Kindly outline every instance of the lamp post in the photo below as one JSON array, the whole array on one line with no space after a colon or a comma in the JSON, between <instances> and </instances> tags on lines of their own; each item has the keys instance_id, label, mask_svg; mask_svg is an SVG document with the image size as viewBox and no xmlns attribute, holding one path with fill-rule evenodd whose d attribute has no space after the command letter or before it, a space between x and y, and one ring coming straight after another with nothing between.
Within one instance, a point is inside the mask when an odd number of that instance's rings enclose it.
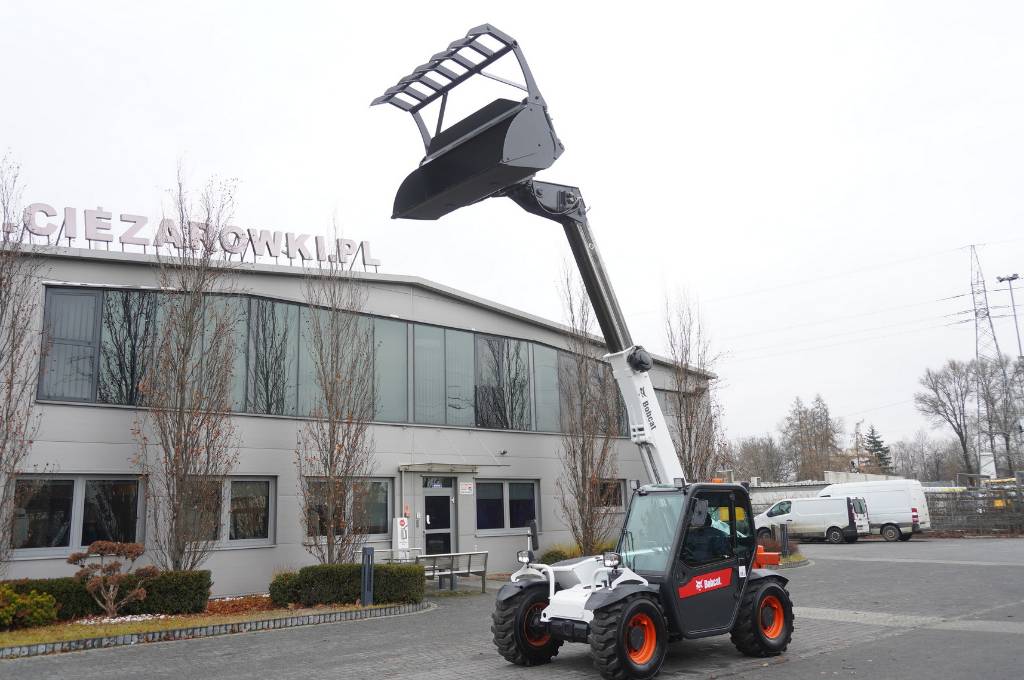
<instances>
[{"instance_id":1,"label":"lamp post","mask_svg":"<svg viewBox=\"0 0 1024 680\"><path fill-rule=\"evenodd\" d=\"M1010 275L997 277L997 281L1001 283L1004 282L1008 283L1011 301L1011 309L1013 313L1014 323L1018 347L1018 357L1024 358L1024 349L1022 349L1022 345L1020 332L1017 320L1016 308L1013 289L1013 282L1019 279L1019 275L1016 273Z\"/></svg>"}]
</instances>

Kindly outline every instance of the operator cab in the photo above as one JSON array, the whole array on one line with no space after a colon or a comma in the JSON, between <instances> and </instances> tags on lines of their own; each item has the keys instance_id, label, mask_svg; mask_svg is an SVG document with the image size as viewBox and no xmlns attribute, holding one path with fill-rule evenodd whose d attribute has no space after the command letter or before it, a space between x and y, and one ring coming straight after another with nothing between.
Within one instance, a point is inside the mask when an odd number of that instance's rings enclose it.
<instances>
[{"instance_id":1,"label":"operator cab","mask_svg":"<svg viewBox=\"0 0 1024 680\"><path fill-rule=\"evenodd\" d=\"M634 491L617 549L623 565L660 587L662 602L675 604L665 608L672 632L683 637L694 638L720 634L732 626L738 604L736 593L741 591L749 575L756 549L756 541L747 491L739 484L701 484L679 487L668 485L648 485Z\"/></svg>"}]
</instances>

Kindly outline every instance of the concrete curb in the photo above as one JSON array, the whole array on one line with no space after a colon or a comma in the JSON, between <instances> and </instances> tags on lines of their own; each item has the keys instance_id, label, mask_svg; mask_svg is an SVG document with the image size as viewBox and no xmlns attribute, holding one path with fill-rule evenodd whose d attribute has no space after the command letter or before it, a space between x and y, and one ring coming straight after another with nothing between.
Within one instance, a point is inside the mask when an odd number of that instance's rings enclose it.
<instances>
[{"instance_id":1,"label":"concrete curb","mask_svg":"<svg viewBox=\"0 0 1024 680\"><path fill-rule=\"evenodd\" d=\"M781 570L797 568L805 566L811 564L811 560L805 559L799 562L782 565L772 565L771 568L775 570Z\"/></svg>"},{"instance_id":2,"label":"concrete curb","mask_svg":"<svg viewBox=\"0 0 1024 680\"><path fill-rule=\"evenodd\" d=\"M417 604L391 605L366 609L278 618L202 626L83 639L0 648L0 659L22 658L57 653L140 644L145 643L200 638L239 633L280 629L311 625L407 615L435 609L439 605L429 602L422 602Z\"/></svg>"}]
</instances>

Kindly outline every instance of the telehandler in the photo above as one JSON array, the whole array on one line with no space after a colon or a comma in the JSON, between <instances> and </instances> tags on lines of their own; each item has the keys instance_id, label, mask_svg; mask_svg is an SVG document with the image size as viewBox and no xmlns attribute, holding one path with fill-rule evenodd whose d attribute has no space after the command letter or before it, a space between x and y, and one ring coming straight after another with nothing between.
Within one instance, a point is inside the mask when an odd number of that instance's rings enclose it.
<instances>
[{"instance_id":1,"label":"telehandler","mask_svg":"<svg viewBox=\"0 0 1024 680\"><path fill-rule=\"evenodd\" d=\"M447 46L371 103L392 105L413 115L427 152L418 166L402 183L394 201L393 218L435 220L455 210L491 197L508 197L528 212L558 222L563 227L609 351L607 355L626 405L631 440L636 446L651 483L635 484L616 551L548 564L537 563L534 552L538 547L536 522L531 525L529 548L516 555L522 566L498 592L491 630L499 654L516 665L534 666L550 662L564 642L589 643L596 668L606 680L648 679L658 674L671 641L727 634L741 653L762 658L785 652L793 633L793 609L784 578L762 567L779 559L757 545L748 490L740 484L690 482L686 480L648 373L654 360L642 346L633 343L596 246L579 188L534 180L536 172L549 168L563 151L543 99L517 40L490 25L481 25ZM514 99L499 98L445 128L444 121L450 91L479 76L525 92ZM508 54L517 61L522 83L495 74L491 67ZM436 116L432 132L424 118Z\"/></svg>"}]
</instances>

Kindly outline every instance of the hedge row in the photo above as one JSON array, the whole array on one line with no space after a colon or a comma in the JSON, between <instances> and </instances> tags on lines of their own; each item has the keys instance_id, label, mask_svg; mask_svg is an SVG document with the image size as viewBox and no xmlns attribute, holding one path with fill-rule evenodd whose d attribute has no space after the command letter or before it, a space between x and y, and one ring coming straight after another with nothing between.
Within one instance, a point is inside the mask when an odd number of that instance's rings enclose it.
<instances>
[{"instance_id":1,"label":"hedge row","mask_svg":"<svg viewBox=\"0 0 1024 680\"><path fill-rule=\"evenodd\" d=\"M147 596L143 601L126 605L123 614L173 614L202 613L206 608L211 585L211 575L208 570L180 572L163 572L145 584ZM34 591L52 595L58 604L58 620L64 621L102 614L102 610L86 590L82 582L72 577L45 579L23 579L5 582L17 593L24 594ZM127 590L135 586L130 579L122 587Z\"/></svg>"},{"instance_id":2,"label":"hedge row","mask_svg":"<svg viewBox=\"0 0 1024 680\"><path fill-rule=\"evenodd\" d=\"M302 568L298 573L283 573L275 577L269 588L272 601L280 606L291 603L299 603L305 606L324 604L355 604L361 597L361 566L357 564L341 564L337 565L315 565ZM423 600L425 581L423 565L391 564L374 565L373 596L375 604L419 603Z\"/></svg>"}]
</instances>

